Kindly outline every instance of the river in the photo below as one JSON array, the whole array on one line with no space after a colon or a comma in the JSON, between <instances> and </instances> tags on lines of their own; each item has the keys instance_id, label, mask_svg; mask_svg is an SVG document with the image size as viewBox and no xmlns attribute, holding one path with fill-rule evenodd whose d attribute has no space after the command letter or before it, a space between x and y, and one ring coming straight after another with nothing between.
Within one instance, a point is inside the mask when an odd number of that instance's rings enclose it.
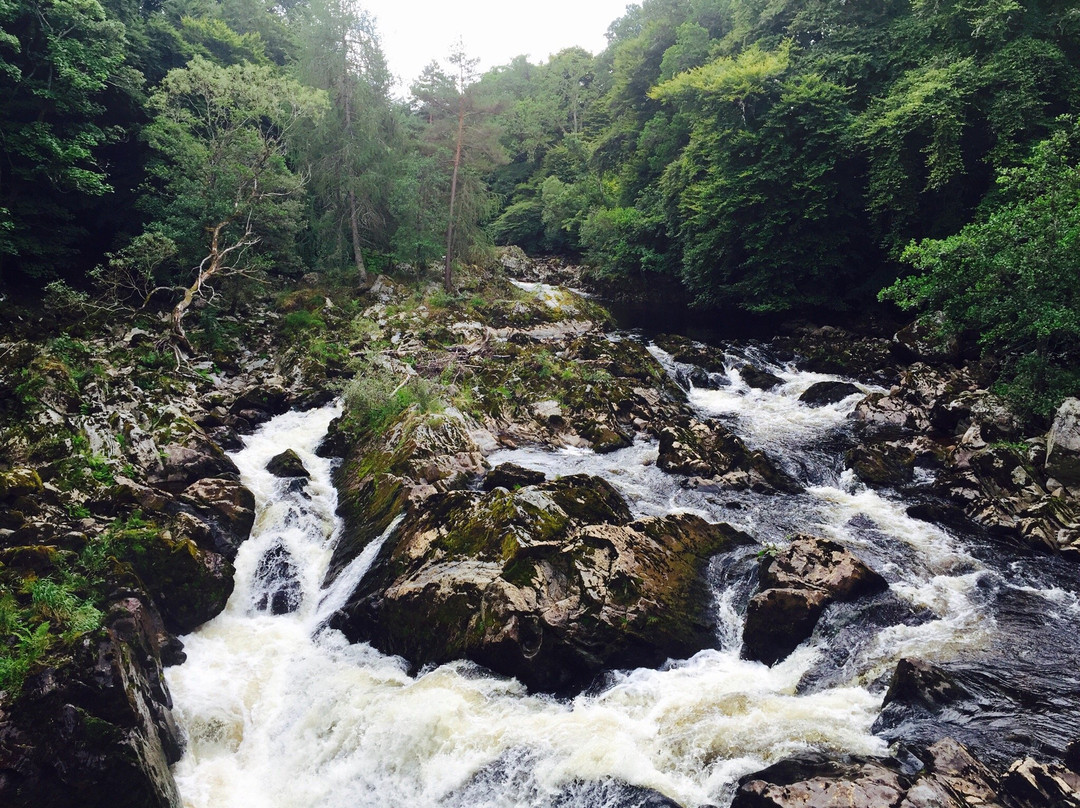
<instances>
[{"instance_id":1,"label":"river","mask_svg":"<svg viewBox=\"0 0 1080 808\"><path fill-rule=\"evenodd\" d=\"M528 693L518 684L461 661L409 675L406 664L362 644L351 645L323 624L375 556L374 546L326 591L321 586L338 532L332 462L314 454L336 408L281 415L247 438L233 458L257 501L257 525L237 556L236 588L223 614L184 639L189 660L166 673L188 749L174 772L188 808L308 808L506 806L658 806L653 790L686 807L729 803L739 777L806 749L867 755L887 754L891 737L937 733L942 719L963 739L1005 759L1016 748L1054 746L1080 728L1076 723L1075 624L1080 608L1074 567L1056 559L1008 555L983 536L955 534L909 516L898 492L869 490L842 468L848 417L860 396L814 409L797 400L813 382L837 378L799 371L747 346L733 350L727 372L713 377L718 389L690 389L690 402L700 415L724 420L753 448L764 449L807 487L799 496L700 491L656 468L657 445L647 438L612 454L534 448L498 451L489 458L561 474L584 472L604 477L621 491L637 516L688 511L742 528L763 544L782 546L798 531L836 539L889 580L887 602L831 608L812 638L774 668L739 659L742 613L755 585L756 549L729 554L711 566L720 647L652 669L615 672L585 694L562 700ZM973 714L923 719L915 715L892 733L874 730L889 673L907 655L970 670ZM303 486L270 476L265 463L287 447L297 451L312 476ZM1055 675L1066 693L1025 719L1012 716L1009 699L1048 689ZM784 379L770 392L748 387L736 369L749 359ZM287 591L297 610L275 616L266 605ZM651 352L674 375L681 368L655 345ZM1011 741L994 742L1003 717L1010 721ZM1030 675L1010 693L1000 685L1020 672ZM293 574L283 589L282 568Z\"/></svg>"}]
</instances>

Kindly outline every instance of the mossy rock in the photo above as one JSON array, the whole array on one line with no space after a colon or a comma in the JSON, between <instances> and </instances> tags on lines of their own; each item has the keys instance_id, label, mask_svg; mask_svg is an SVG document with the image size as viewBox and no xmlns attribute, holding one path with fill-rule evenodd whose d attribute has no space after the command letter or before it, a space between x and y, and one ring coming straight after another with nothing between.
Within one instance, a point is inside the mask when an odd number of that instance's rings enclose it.
<instances>
[{"instance_id":1,"label":"mossy rock","mask_svg":"<svg viewBox=\"0 0 1080 808\"><path fill-rule=\"evenodd\" d=\"M532 689L563 692L584 686L604 668L658 664L668 657L685 657L716 643L710 613L711 594L704 575L710 556L752 540L725 525L711 525L689 514L633 521L625 502L607 482L581 474L512 491L500 488L487 493L464 491L435 496L409 514L334 623L352 639L369 640L384 652L402 655L417 666L466 658L522 680Z\"/></svg>"}]
</instances>

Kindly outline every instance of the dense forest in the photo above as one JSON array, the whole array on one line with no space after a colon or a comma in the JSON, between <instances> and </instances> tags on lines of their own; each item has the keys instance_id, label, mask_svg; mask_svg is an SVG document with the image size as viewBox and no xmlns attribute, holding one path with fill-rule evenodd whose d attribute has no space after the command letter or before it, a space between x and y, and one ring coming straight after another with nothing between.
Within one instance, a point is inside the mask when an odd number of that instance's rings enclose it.
<instances>
[{"instance_id":1,"label":"dense forest","mask_svg":"<svg viewBox=\"0 0 1080 808\"><path fill-rule=\"evenodd\" d=\"M944 312L943 327L967 338L996 361L1003 385L1027 410L1047 412L1080 381L1080 278L1074 241L1080 230L1080 124L1071 114L1080 90L1080 10L1054 0L886 0L645 0L610 25L607 48L596 56L572 47L534 65L522 56L481 76L460 48L442 67L435 61L412 83L407 100L396 99L375 23L362 8L337 0L273 4L257 0L15 0L0 6L0 285L9 293L43 290L55 304L134 309L153 303L173 307L173 337L188 342L182 320L192 299L229 278L348 271L363 285L369 272L444 263L448 288L454 260L479 260L492 242L581 259L600 277L645 285L660 275L682 286L697 306L765 313L852 312L888 299L910 309Z\"/></svg>"}]
</instances>

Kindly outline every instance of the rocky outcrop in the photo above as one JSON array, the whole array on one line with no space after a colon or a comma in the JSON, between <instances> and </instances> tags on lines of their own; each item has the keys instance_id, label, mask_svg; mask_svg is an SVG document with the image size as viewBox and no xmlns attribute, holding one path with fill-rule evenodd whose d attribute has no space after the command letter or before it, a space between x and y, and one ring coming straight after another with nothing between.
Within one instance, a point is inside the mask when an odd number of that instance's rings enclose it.
<instances>
[{"instance_id":1,"label":"rocky outcrop","mask_svg":"<svg viewBox=\"0 0 1080 808\"><path fill-rule=\"evenodd\" d=\"M1046 439L1046 453L1045 468L1047 475L1068 487L1080 486L1080 399L1068 398L1060 405Z\"/></svg>"},{"instance_id":2,"label":"rocky outcrop","mask_svg":"<svg viewBox=\"0 0 1080 808\"><path fill-rule=\"evenodd\" d=\"M118 597L109 610L106 627L80 641L71 656L58 665L47 667L29 678L20 697L0 713L0 803L16 808L179 808L180 800L170 768L181 755L181 738L170 713L171 701L162 678L160 648L167 633L153 606L143 596L133 593Z\"/></svg>"},{"instance_id":3,"label":"rocky outcrop","mask_svg":"<svg viewBox=\"0 0 1080 808\"><path fill-rule=\"evenodd\" d=\"M633 521L623 501L609 484L598 478L574 476L512 491L498 488L488 493L464 491L435 495L410 512L336 622L350 638L368 640L387 653L401 654L416 666L466 658L521 680L532 689L558 691L581 686L605 668L655 665L669 657L684 657L715 643L708 614L709 594L702 575L709 557L724 549L751 540L736 530L686 514Z\"/></svg>"},{"instance_id":4,"label":"rocky outcrop","mask_svg":"<svg viewBox=\"0 0 1080 808\"><path fill-rule=\"evenodd\" d=\"M684 422L663 426L659 432L659 451L657 466L665 471L690 477L698 487L711 485L718 488L747 489L770 493L776 492L797 493L803 489L796 481L780 469L761 451L752 451L731 431L717 422L701 422L694 418Z\"/></svg>"},{"instance_id":5,"label":"rocky outcrop","mask_svg":"<svg viewBox=\"0 0 1080 808\"><path fill-rule=\"evenodd\" d=\"M1060 552L1080 558L1080 501L1054 473L1069 477L1071 405L1067 401L1047 438L1024 439L1025 425L1003 399L981 388L978 368L936 369L918 362L903 373L899 384L885 394L871 394L858 404L854 414L863 443L848 452L847 461L861 479L876 485L902 485L910 482L913 468L922 465L939 471L931 492L943 503L915 503L912 512L953 525L974 524L1004 537L1015 537L1042 551Z\"/></svg>"},{"instance_id":6,"label":"rocky outcrop","mask_svg":"<svg viewBox=\"0 0 1080 808\"><path fill-rule=\"evenodd\" d=\"M1080 776L1060 764L1042 764L1030 758L1015 762L1002 776L975 758L967 748L951 738L944 738L921 750L904 750L905 760L849 757L834 760L818 754L786 760L741 779L731 808L883 808L970 808L977 805L986 808L1070 808L1080 805Z\"/></svg>"},{"instance_id":7,"label":"rocky outcrop","mask_svg":"<svg viewBox=\"0 0 1080 808\"><path fill-rule=\"evenodd\" d=\"M771 665L783 659L811 634L825 608L833 602L848 601L885 589L887 585L884 579L835 542L801 534L786 548L764 558L759 575L759 591L749 602L743 633L743 657Z\"/></svg>"}]
</instances>

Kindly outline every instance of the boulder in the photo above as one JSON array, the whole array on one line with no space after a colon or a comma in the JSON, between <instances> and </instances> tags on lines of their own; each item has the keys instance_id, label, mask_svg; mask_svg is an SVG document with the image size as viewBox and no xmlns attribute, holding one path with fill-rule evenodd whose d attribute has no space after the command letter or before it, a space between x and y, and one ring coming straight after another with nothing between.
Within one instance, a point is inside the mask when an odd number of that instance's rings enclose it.
<instances>
[{"instance_id":1,"label":"boulder","mask_svg":"<svg viewBox=\"0 0 1080 808\"><path fill-rule=\"evenodd\" d=\"M469 486L489 469L484 456L459 413L450 412L432 416L409 410L382 434L366 434L359 440L349 435L340 424L331 426L333 449L344 454L344 461L335 472L335 481L340 497L339 511L344 521L342 535L334 549L327 575L327 582L331 581L411 503L418 503L435 494Z\"/></svg>"},{"instance_id":2,"label":"boulder","mask_svg":"<svg viewBox=\"0 0 1080 808\"><path fill-rule=\"evenodd\" d=\"M490 491L497 487L501 487L510 490L517 488L543 483L546 479L544 472L525 468L512 463L504 463L497 466L484 476L482 485L483 491Z\"/></svg>"},{"instance_id":3,"label":"boulder","mask_svg":"<svg viewBox=\"0 0 1080 808\"><path fill-rule=\"evenodd\" d=\"M169 766L180 758L182 739L170 713L171 701L161 675L161 664L156 648L160 623L142 599L126 597L113 605L104 628L79 640L72 654L53 667L46 667L31 675L18 699L8 703L0 717L0 804L16 808L178 808L182 804Z\"/></svg>"},{"instance_id":4,"label":"boulder","mask_svg":"<svg viewBox=\"0 0 1080 808\"><path fill-rule=\"evenodd\" d=\"M819 407L840 402L852 395L863 393L858 386L848 382L836 381L822 381L812 385L799 397L799 401L811 407Z\"/></svg>"},{"instance_id":5,"label":"boulder","mask_svg":"<svg viewBox=\"0 0 1080 808\"><path fill-rule=\"evenodd\" d=\"M43 485L41 478L36 470L22 467L0 472L0 501L11 501L21 497L38 493L42 491Z\"/></svg>"},{"instance_id":6,"label":"boulder","mask_svg":"<svg viewBox=\"0 0 1080 808\"><path fill-rule=\"evenodd\" d=\"M743 636L743 657L771 665L784 658L812 633L822 612L830 604L837 601L849 601L886 589L885 580L836 542L805 535L797 535L788 547L764 559L759 575L759 591L749 602Z\"/></svg>"},{"instance_id":7,"label":"boulder","mask_svg":"<svg viewBox=\"0 0 1080 808\"><path fill-rule=\"evenodd\" d=\"M118 538L129 545L136 572L156 598L169 631L184 635L217 615L224 607L233 588L233 566L223 555L202 548L209 542L209 526L189 514L179 513L163 527L154 524L121 530Z\"/></svg>"},{"instance_id":8,"label":"boulder","mask_svg":"<svg viewBox=\"0 0 1080 808\"><path fill-rule=\"evenodd\" d=\"M267 464L266 469L273 475L280 478L299 478L310 479L310 473L306 468L298 454L292 449L287 449L273 457Z\"/></svg>"},{"instance_id":9,"label":"boulder","mask_svg":"<svg viewBox=\"0 0 1080 808\"><path fill-rule=\"evenodd\" d=\"M915 759L916 770L903 766L895 759L875 759L855 756L833 759L814 753L780 762L741 779L731 808L881 808L888 806L899 808L969 808L976 805L986 808L1004 808L998 797L999 778L973 757L964 746L946 737L919 754L922 760ZM1045 803L1039 808L1051 808L1052 803Z\"/></svg>"},{"instance_id":10,"label":"boulder","mask_svg":"<svg viewBox=\"0 0 1080 808\"><path fill-rule=\"evenodd\" d=\"M193 435L182 443L169 443L162 448L162 468L151 477L152 482L172 490L183 489L195 481L209 477L239 479L239 472L235 464L218 445L201 435Z\"/></svg>"},{"instance_id":11,"label":"boulder","mask_svg":"<svg viewBox=\"0 0 1080 808\"><path fill-rule=\"evenodd\" d=\"M752 451L731 431L717 422L705 422L691 419L683 425L671 424L662 427L659 433L659 450L657 466L667 472L703 479L723 488L748 489L768 493L779 491L790 493L798 493L803 489L794 479L781 470L761 451Z\"/></svg>"},{"instance_id":12,"label":"boulder","mask_svg":"<svg viewBox=\"0 0 1080 808\"><path fill-rule=\"evenodd\" d=\"M745 364L740 369L740 374L744 382L751 387L762 390L769 390L784 383L782 379L776 375L767 371L762 370L750 364Z\"/></svg>"},{"instance_id":13,"label":"boulder","mask_svg":"<svg viewBox=\"0 0 1080 808\"><path fill-rule=\"evenodd\" d=\"M897 486L911 481L914 475L915 453L908 447L895 442L884 442L879 444L861 445L854 447L845 454L846 463L862 481L874 485Z\"/></svg>"},{"instance_id":14,"label":"boulder","mask_svg":"<svg viewBox=\"0 0 1080 808\"><path fill-rule=\"evenodd\" d=\"M1080 399L1070 397L1061 404L1056 414L1051 428L1047 436L1047 443L1045 467L1047 475L1056 479L1066 486L1080 486Z\"/></svg>"},{"instance_id":15,"label":"boulder","mask_svg":"<svg viewBox=\"0 0 1080 808\"><path fill-rule=\"evenodd\" d=\"M900 330L894 335L891 348L900 361L905 362L953 363L960 359L960 347L956 336L947 332L944 315L939 311L920 318Z\"/></svg>"},{"instance_id":16,"label":"boulder","mask_svg":"<svg viewBox=\"0 0 1080 808\"><path fill-rule=\"evenodd\" d=\"M703 574L711 555L751 539L726 525L711 525L696 516L685 514L633 520L621 496L603 479L576 475L509 492L500 487L490 492L458 491L431 496L421 508L412 509L334 623L352 640L366 640L385 652L401 655L417 666L467 658L503 674L517 677L533 690L564 691L584 686L603 669L658 664L670 657L683 658L716 643L709 613L710 593Z\"/></svg>"},{"instance_id":17,"label":"boulder","mask_svg":"<svg viewBox=\"0 0 1080 808\"><path fill-rule=\"evenodd\" d=\"M206 548L220 554L230 561L234 559L240 544L247 540L255 520L255 498L251 491L236 480L224 478L207 478L194 482L184 490L180 497L181 501L194 507L196 513L209 529L211 542Z\"/></svg>"}]
</instances>

